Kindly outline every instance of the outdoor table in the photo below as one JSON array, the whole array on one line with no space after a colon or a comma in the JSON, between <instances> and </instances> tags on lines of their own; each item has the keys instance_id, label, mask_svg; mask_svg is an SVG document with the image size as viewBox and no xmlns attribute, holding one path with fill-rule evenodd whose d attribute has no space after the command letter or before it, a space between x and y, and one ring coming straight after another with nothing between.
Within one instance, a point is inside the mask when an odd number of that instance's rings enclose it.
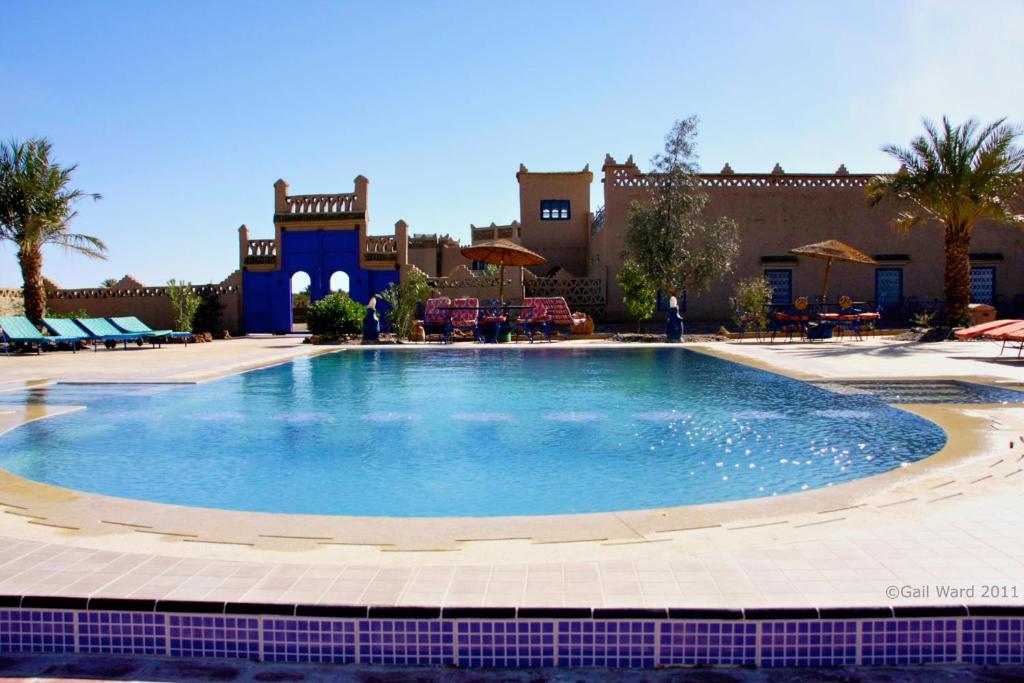
<instances>
[{"instance_id":1,"label":"outdoor table","mask_svg":"<svg viewBox=\"0 0 1024 683\"><path fill-rule=\"evenodd\" d=\"M501 309L507 321L510 311L532 308L532 306L505 304L497 304L486 306L455 306L439 307L439 310L448 311L448 324L451 325L454 311L463 310L486 311ZM499 342L497 331L498 326L494 324L494 331L490 336L483 334L485 340L489 340L495 343Z\"/></svg>"}]
</instances>

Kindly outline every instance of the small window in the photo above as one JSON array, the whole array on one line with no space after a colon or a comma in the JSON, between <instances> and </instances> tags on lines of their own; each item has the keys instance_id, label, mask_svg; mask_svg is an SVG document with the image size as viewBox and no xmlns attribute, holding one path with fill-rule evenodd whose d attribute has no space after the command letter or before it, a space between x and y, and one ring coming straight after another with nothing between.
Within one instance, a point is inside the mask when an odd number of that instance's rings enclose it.
<instances>
[{"instance_id":1,"label":"small window","mask_svg":"<svg viewBox=\"0 0 1024 683\"><path fill-rule=\"evenodd\" d=\"M996 278L995 267L986 266L984 267L971 267L970 273L971 287L971 303L976 303L993 304L995 297L995 286Z\"/></svg>"},{"instance_id":2,"label":"small window","mask_svg":"<svg viewBox=\"0 0 1024 683\"><path fill-rule=\"evenodd\" d=\"M570 200L541 200L541 220L569 220L570 216Z\"/></svg>"},{"instance_id":3,"label":"small window","mask_svg":"<svg viewBox=\"0 0 1024 683\"><path fill-rule=\"evenodd\" d=\"M764 269L764 275L772 289L772 304L777 305L787 305L792 303L792 277L793 271L790 269Z\"/></svg>"},{"instance_id":4,"label":"small window","mask_svg":"<svg viewBox=\"0 0 1024 683\"><path fill-rule=\"evenodd\" d=\"M876 303L881 306L889 306L901 304L903 296L903 268L877 268L875 275L875 293Z\"/></svg>"}]
</instances>

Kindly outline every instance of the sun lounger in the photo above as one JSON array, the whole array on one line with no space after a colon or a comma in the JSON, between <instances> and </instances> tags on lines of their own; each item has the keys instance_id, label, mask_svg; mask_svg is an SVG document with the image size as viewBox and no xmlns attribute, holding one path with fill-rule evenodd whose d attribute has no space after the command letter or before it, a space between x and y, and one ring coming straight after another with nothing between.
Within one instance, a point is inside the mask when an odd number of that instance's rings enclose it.
<instances>
[{"instance_id":1,"label":"sun lounger","mask_svg":"<svg viewBox=\"0 0 1024 683\"><path fill-rule=\"evenodd\" d=\"M42 334L36 326L25 316L6 316L0 318L0 333L5 344L5 351L9 356L11 348L14 344L21 343L36 347L37 353L41 353L42 345L50 343L69 343L73 351L77 350L78 343L84 339L85 335L79 329L78 334L49 336Z\"/></svg>"},{"instance_id":2,"label":"sun lounger","mask_svg":"<svg viewBox=\"0 0 1024 683\"><path fill-rule=\"evenodd\" d=\"M1001 356L1008 344L1012 347L1015 343L1018 349L1017 357L1020 358L1023 350L1024 352L1024 321L1018 321L1013 324L999 327L983 334L983 336L988 339L1002 342L1000 353Z\"/></svg>"},{"instance_id":3,"label":"sun lounger","mask_svg":"<svg viewBox=\"0 0 1024 683\"><path fill-rule=\"evenodd\" d=\"M574 322L571 311L564 297L541 297L539 300L545 309L545 314L548 320L543 323L542 328L548 342L552 342L552 333L557 330L562 331L567 335L571 334L571 330Z\"/></svg>"},{"instance_id":4,"label":"sun lounger","mask_svg":"<svg viewBox=\"0 0 1024 683\"><path fill-rule=\"evenodd\" d=\"M1024 321L1013 319L1001 319L972 326L955 332L955 336L959 339L965 340L986 337L990 334L998 333L999 329L1005 327L1020 324Z\"/></svg>"},{"instance_id":5,"label":"sun lounger","mask_svg":"<svg viewBox=\"0 0 1024 683\"><path fill-rule=\"evenodd\" d=\"M545 307L540 298L532 297L523 298L521 305L525 308L520 309L514 326L517 330L521 330L526 336L530 343L533 343L535 332L543 327L550 319L547 315Z\"/></svg>"},{"instance_id":6,"label":"sun lounger","mask_svg":"<svg viewBox=\"0 0 1024 683\"><path fill-rule=\"evenodd\" d=\"M469 297L455 299L452 305L451 325L454 330L468 332L475 337L478 329L479 301L477 298Z\"/></svg>"},{"instance_id":7,"label":"sun lounger","mask_svg":"<svg viewBox=\"0 0 1024 683\"><path fill-rule=\"evenodd\" d=\"M74 323L87 333L89 341L93 342L94 350L98 350L98 345L101 341L108 348L115 348L117 342L123 342L125 350L129 341L133 341L141 345L149 335L140 333L125 333L120 331L104 318L75 318Z\"/></svg>"},{"instance_id":8,"label":"sun lounger","mask_svg":"<svg viewBox=\"0 0 1024 683\"><path fill-rule=\"evenodd\" d=\"M447 297L437 297L426 300L424 307L424 334L428 341L430 335L437 335L440 343L447 343L451 332L449 311L443 309L451 306L451 300Z\"/></svg>"},{"instance_id":9,"label":"sun lounger","mask_svg":"<svg viewBox=\"0 0 1024 683\"><path fill-rule=\"evenodd\" d=\"M168 330L154 330L149 327L138 318L134 316L126 317L114 317L108 319L111 324L121 332L129 334L146 334L152 345L159 346L161 341L170 338L182 339L187 347L187 342L193 336L191 332L176 331Z\"/></svg>"}]
</instances>

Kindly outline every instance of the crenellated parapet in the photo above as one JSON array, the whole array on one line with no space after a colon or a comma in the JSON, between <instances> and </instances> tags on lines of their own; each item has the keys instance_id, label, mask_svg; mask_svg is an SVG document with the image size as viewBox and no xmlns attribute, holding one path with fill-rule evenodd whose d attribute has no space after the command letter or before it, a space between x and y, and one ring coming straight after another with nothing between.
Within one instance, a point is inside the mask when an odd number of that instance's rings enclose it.
<instances>
[{"instance_id":1,"label":"crenellated parapet","mask_svg":"<svg viewBox=\"0 0 1024 683\"><path fill-rule=\"evenodd\" d=\"M719 173L702 173L697 175L699 185L709 188L864 188L875 174L852 174L842 164L834 174L786 173L778 162L769 173L736 173L727 162ZM618 163L611 155L607 155L603 167L605 187L616 189L649 188L654 186L657 181L657 175L644 173L640 170L630 156L625 163Z\"/></svg>"},{"instance_id":2,"label":"crenellated parapet","mask_svg":"<svg viewBox=\"0 0 1024 683\"><path fill-rule=\"evenodd\" d=\"M288 193L289 184L280 178L275 184L275 222L280 223L361 220L365 219L368 205L368 179L359 174L354 180L354 191L349 193L292 195Z\"/></svg>"}]
</instances>

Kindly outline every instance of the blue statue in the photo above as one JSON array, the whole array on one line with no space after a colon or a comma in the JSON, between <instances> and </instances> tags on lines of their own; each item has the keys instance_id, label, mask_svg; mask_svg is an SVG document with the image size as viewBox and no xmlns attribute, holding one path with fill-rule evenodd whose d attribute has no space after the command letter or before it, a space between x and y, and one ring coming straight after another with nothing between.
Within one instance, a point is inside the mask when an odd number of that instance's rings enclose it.
<instances>
[{"instance_id":1,"label":"blue statue","mask_svg":"<svg viewBox=\"0 0 1024 683\"><path fill-rule=\"evenodd\" d=\"M670 298L670 303L666 320L666 336L668 342L681 342L683 331L683 318L679 312L677 299L674 296Z\"/></svg>"},{"instance_id":2,"label":"blue statue","mask_svg":"<svg viewBox=\"0 0 1024 683\"><path fill-rule=\"evenodd\" d=\"M374 343L379 341L380 327L379 316L375 309L376 301L376 297L371 297L367 307L367 311L362 324L362 341L365 343Z\"/></svg>"}]
</instances>

